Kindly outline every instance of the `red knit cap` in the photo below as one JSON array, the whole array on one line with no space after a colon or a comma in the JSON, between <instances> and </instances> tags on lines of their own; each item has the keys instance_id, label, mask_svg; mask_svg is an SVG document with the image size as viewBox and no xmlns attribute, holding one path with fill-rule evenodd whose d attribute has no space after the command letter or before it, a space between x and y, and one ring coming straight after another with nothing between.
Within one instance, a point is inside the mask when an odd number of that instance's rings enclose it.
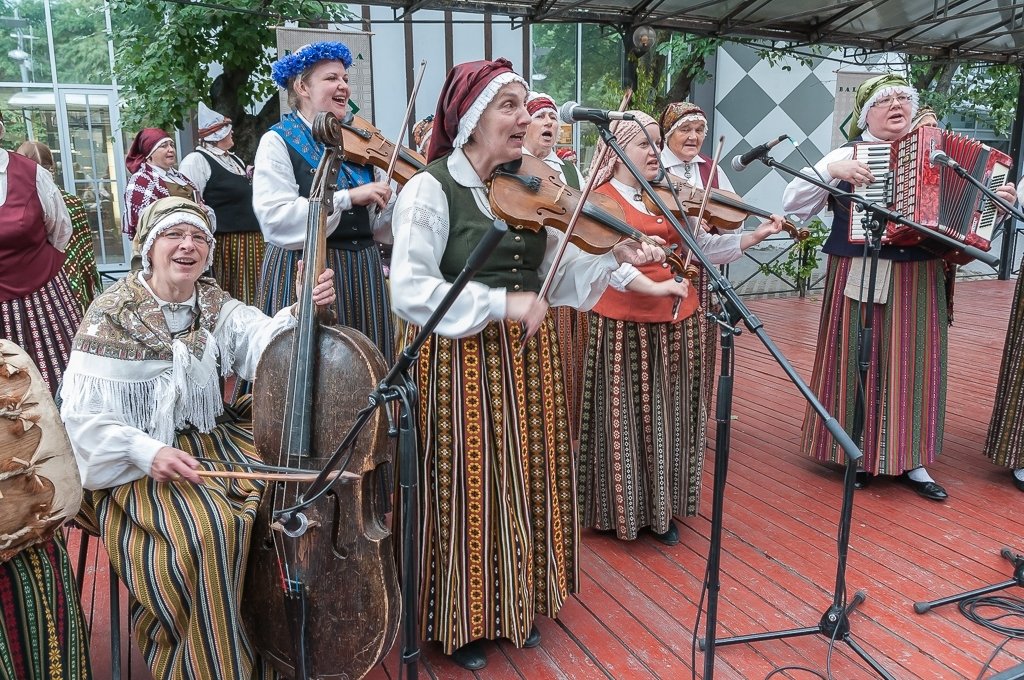
<instances>
[{"instance_id":1,"label":"red knit cap","mask_svg":"<svg viewBox=\"0 0 1024 680\"><path fill-rule=\"evenodd\" d=\"M427 157L428 163L452 152L459 133L459 123L491 81L503 74L514 74L511 62L503 57L493 61L481 60L455 65L448 75L439 96Z\"/></svg>"},{"instance_id":2,"label":"red knit cap","mask_svg":"<svg viewBox=\"0 0 1024 680\"><path fill-rule=\"evenodd\" d=\"M143 128L136 135L126 157L126 165L129 171L134 174L148 158L162 141L166 139L171 139L169 134L160 128Z\"/></svg>"}]
</instances>

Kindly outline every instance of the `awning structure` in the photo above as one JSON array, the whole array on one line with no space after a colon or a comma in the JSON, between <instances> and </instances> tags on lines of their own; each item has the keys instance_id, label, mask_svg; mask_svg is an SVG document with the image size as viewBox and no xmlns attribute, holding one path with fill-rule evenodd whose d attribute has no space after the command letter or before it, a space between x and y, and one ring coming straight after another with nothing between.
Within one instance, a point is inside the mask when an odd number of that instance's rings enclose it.
<instances>
[{"instance_id":1,"label":"awning structure","mask_svg":"<svg viewBox=\"0 0 1024 680\"><path fill-rule=\"evenodd\" d=\"M916 53L954 59L1012 63L1024 61L1024 0L534 0L412 0L377 0L373 3L394 8L398 18L422 9L488 13L512 17L527 23L554 22L610 24L620 26L647 26L725 37L749 37L809 44L826 44L859 47L868 52L891 51Z\"/></svg>"}]
</instances>

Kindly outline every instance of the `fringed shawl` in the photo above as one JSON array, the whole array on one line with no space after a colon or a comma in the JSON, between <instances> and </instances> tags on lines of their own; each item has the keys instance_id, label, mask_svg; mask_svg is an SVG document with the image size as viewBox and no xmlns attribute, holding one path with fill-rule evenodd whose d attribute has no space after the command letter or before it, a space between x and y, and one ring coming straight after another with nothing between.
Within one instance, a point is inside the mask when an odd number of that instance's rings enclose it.
<instances>
[{"instance_id":1,"label":"fringed shawl","mask_svg":"<svg viewBox=\"0 0 1024 680\"><path fill-rule=\"evenodd\" d=\"M191 327L172 337L162 311L152 295L140 281L138 273L132 273L99 296L90 307L73 343L73 350L92 356L78 370L66 375L62 390L63 408L73 411L122 414L126 424L139 429L165 444L173 445L176 431L192 426L203 432L211 431L224 410L218 374L229 374L233 361L229 348L222 348L212 333L227 304L239 305L210 278L197 281L196 317Z\"/></svg>"}]
</instances>

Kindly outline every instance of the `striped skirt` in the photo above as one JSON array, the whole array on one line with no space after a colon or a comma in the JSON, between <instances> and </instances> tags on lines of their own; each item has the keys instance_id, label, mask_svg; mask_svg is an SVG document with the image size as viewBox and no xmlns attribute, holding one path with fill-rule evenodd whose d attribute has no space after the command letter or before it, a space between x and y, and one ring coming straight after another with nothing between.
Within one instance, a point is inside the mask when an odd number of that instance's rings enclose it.
<instances>
[{"instance_id":1,"label":"striped skirt","mask_svg":"<svg viewBox=\"0 0 1024 680\"><path fill-rule=\"evenodd\" d=\"M456 340L435 335L423 346L415 373L421 397L419 428L422 455L421 484L421 623L424 640L440 641L446 654L476 639L507 638L522 647L537 614L555 617L570 593L578 589L578 542L576 492L558 345L551 313L522 356L518 355L521 333L517 322L493 322L477 335Z\"/></svg>"},{"instance_id":2,"label":"striped skirt","mask_svg":"<svg viewBox=\"0 0 1024 680\"><path fill-rule=\"evenodd\" d=\"M357 251L328 249L325 266L335 271L336 305L338 324L356 329L368 337L381 351L389 365L394 361L394 330L389 291L383 272L379 248L372 247ZM282 308L295 302L298 288L296 284L296 265L301 256L301 250L286 250L267 243L256 305L269 315L273 315Z\"/></svg>"},{"instance_id":3,"label":"striped skirt","mask_svg":"<svg viewBox=\"0 0 1024 680\"><path fill-rule=\"evenodd\" d=\"M935 461L941 450L945 415L948 318L944 269L941 259L916 262L893 262L888 304L872 304L874 337L866 389L867 410L862 447L864 471L874 474L894 475ZM817 350L810 386L820 401L848 432L853 425L858 377L857 356L858 303L843 295L852 258L829 257L817 343ZM803 421L802 450L822 462L845 463L844 456L812 409L808 408Z\"/></svg>"},{"instance_id":4,"label":"striped skirt","mask_svg":"<svg viewBox=\"0 0 1024 680\"><path fill-rule=\"evenodd\" d=\"M995 464L1015 469L1024 467L1024 275L1019 275L1005 343L993 411L984 452Z\"/></svg>"},{"instance_id":5,"label":"striped skirt","mask_svg":"<svg viewBox=\"0 0 1024 680\"><path fill-rule=\"evenodd\" d=\"M581 404L586 362L588 335L588 321L589 313L563 306L554 309L559 345L562 357L563 375L566 391L566 401L569 418L569 426L573 443L578 442L582 406Z\"/></svg>"},{"instance_id":6,"label":"striped skirt","mask_svg":"<svg viewBox=\"0 0 1024 680\"><path fill-rule=\"evenodd\" d=\"M579 457L579 469L584 526L615 531L618 538L632 541L645 526L658 533L666 531L673 516L697 515L706 442L707 409L700 325L695 315L676 323L644 323L618 320L591 314Z\"/></svg>"},{"instance_id":7,"label":"striped skirt","mask_svg":"<svg viewBox=\"0 0 1024 680\"><path fill-rule=\"evenodd\" d=\"M91 677L88 649L88 633L79 602L79 595L62 535L59 531L55 539L26 549L0 566L0 677L7 679L56 680L84 680Z\"/></svg>"},{"instance_id":8,"label":"striped skirt","mask_svg":"<svg viewBox=\"0 0 1024 680\"><path fill-rule=\"evenodd\" d=\"M275 677L272 669L253 652L242 626L241 599L250 540L263 487L261 482L233 479L205 479L205 485L157 482L148 477L101 491L87 492L87 502L92 504L100 534L114 568L132 596L132 627L136 643L156 680L243 680ZM177 447L193 455L224 460L244 461L256 459L250 423L221 424L208 434L193 432L178 434Z\"/></svg>"},{"instance_id":9,"label":"striped skirt","mask_svg":"<svg viewBox=\"0 0 1024 680\"><path fill-rule=\"evenodd\" d=\"M212 272L219 285L234 298L251 306L257 306L258 283L264 259L265 243L262 232L245 232L217 233Z\"/></svg>"},{"instance_id":10,"label":"striped skirt","mask_svg":"<svg viewBox=\"0 0 1024 680\"><path fill-rule=\"evenodd\" d=\"M61 271L44 286L25 297L0 302L0 336L21 346L36 364L51 393L55 394L64 370L68 362L73 338L82 319L82 311L78 300L72 292L66 274Z\"/></svg>"}]
</instances>

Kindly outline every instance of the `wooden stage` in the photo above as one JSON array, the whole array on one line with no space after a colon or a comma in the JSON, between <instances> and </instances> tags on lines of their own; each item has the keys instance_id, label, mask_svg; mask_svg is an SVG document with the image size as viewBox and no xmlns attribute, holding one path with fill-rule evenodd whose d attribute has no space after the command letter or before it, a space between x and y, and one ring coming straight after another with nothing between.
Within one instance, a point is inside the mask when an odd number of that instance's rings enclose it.
<instances>
[{"instance_id":1,"label":"wooden stage","mask_svg":"<svg viewBox=\"0 0 1024 680\"><path fill-rule=\"evenodd\" d=\"M851 636L896 678L975 678L1003 637L965 619L953 604L917 616L911 607L915 601L938 598L1012 578L1012 566L998 555L1003 545L1024 552L1019 509L1024 497L1011 483L1009 471L991 465L980 453L986 432L1015 281L958 282L955 326L951 327L948 410L944 452L930 472L951 494L945 504L926 500L898 483L882 480L856 493L847 577L848 596L865 589L868 599L850 618ZM836 563L836 533L841 497L841 475L796 453L805 402L757 338L746 331L737 340L734 414L725 511L718 637L816 625L832 600ZM543 641L537 649L520 650L505 642L490 646L488 668L473 675L447 661L435 644L426 645L419 677L494 680L560 678L691 678L693 633L708 551L714 459L713 440L709 445L700 515L680 522L681 545L669 548L647 537L628 543L585 531L581 543L581 592L570 599L558 620L540 619ZM777 666L800 664L824 673L830 640L820 634L812 636L717 648L716 678L751 680L763 678ZM771 337L803 377L809 378L821 299L758 299L749 303ZM845 644L838 643L831 659L832 678L848 680L877 677ZM992 663L997 671L1024 662L1024 640L1011 640ZM106 621L97 620L94 654L98 679L108 677L109 653L104 650ZM369 678L397 678L397 650ZM774 677L810 678L810 673L794 671ZM696 651L696 676L700 677L705 657ZM1021 596L1020 590L1012 587L1001 594ZM132 677L139 677L136 654Z\"/></svg>"}]
</instances>

